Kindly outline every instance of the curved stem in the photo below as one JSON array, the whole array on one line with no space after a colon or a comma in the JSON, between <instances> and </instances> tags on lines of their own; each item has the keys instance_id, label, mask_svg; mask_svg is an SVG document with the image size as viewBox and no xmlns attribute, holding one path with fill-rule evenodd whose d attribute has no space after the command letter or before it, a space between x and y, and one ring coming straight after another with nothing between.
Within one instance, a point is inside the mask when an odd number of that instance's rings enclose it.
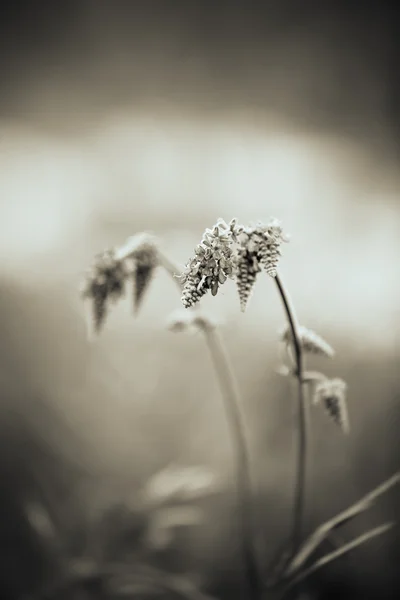
<instances>
[{"instance_id":1,"label":"curved stem","mask_svg":"<svg viewBox=\"0 0 400 600\"><path fill-rule=\"evenodd\" d=\"M309 427L308 409L305 397L303 383L303 375L304 367L303 354L299 332L299 326L294 309L287 290L279 274L274 278L280 295L292 334L297 370L296 376L298 383L298 396L299 410L298 415L299 431L296 475L293 532L292 536L293 544L293 552L296 552L301 543L303 534L303 527L305 495Z\"/></svg>"},{"instance_id":2,"label":"curved stem","mask_svg":"<svg viewBox=\"0 0 400 600\"><path fill-rule=\"evenodd\" d=\"M246 445L246 437L244 427L244 420L241 413L240 396L232 369L222 341L216 329L204 327L203 330L219 382L225 403L225 409L232 438L232 444L236 453L237 487L239 506L241 513L242 543L242 552L248 586L249 599L254 600L261 598L262 588L258 573L258 568L253 541L253 529L252 516L253 512L249 457Z\"/></svg>"},{"instance_id":3,"label":"curved stem","mask_svg":"<svg viewBox=\"0 0 400 600\"><path fill-rule=\"evenodd\" d=\"M374 528L362 534L353 540L345 544L315 561L310 567L306 568L289 581L285 588L283 590L283 596L287 594L287 592L320 569L364 544L372 539L385 533L396 525L392 522L389 522Z\"/></svg>"}]
</instances>

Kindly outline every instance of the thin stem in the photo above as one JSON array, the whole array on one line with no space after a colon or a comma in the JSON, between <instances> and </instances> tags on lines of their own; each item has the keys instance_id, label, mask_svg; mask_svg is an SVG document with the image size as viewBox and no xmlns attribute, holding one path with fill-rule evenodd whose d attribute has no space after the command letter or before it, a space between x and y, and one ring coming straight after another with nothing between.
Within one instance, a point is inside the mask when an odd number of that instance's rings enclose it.
<instances>
[{"instance_id":1,"label":"thin stem","mask_svg":"<svg viewBox=\"0 0 400 600\"><path fill-rule=\"evenodd\" d=\"M287 573L289 575L296 573L318 547L334 530L343 525L371 507L375 500L394 486L400 483L400 472L398 472L352 505L339 513L318 527L314 533L304 542L289 566Z\"/></svg>"},{"instance_id":2,"label":"thin stem","mask_svg":"<svg viewBox=\"0 0 400 600\"><path fill-rule=\"evenodd\" d=\"M241 411L240 395L232 368L221 338L215 328L203 323L202 328L220 386L225 403L225 409L231 435L233 448L236 453L236 474L239 508L241 514L242 542L242 553L249 595L249 600L259 600L262 596L262 584L260 579L255 551L253 544L253 535L252 516L253 512L250 473L250 463L247 448L244 421ZM176 276L180 269L159 249L159 258L160 264L168 273L182 291L182 287L180 281ZM197 310L196 305L191 310Z\"/></svg>"},{"instance_id":3,"label":"thin stem","mask_svg":"<svg viewBox=\"0 0 400 600\"><path fill-rule=\"evenodd\" d=\"M247 451L244 421L241 411L240 396L232 369L222 341L218 332L215 328L203 328L207 343L218 379L225 403L225 409L232 438L232 443L236 453L237 487L239 506L241 513L242 541L242 551L250 600L256 600L261 598L262 588L258 573L258 569L253 540L253 533L252 514L253 514L249 456Z\"/></svg>"},{"instance_id":4,"label":"thin stem","mask_svg":"<svg viewBox=\"0 0 400 600\"><path fill-rule=\"evenodd\" d=\"M372 539L385 533L393 527L394 523L390 522L368 531L342 546L317 560L312 565L301 572L287 584L283 592L283 597L291 589L298 584L320 569L367 542Z\"/></svg>"},{"instance_id":5,"label":"thin stem","mask_svg":"<svg viewBox=\"0 0 400 600\"><path fill-rule=\"evenodd\" d=\"M298 396L299 410L298 417L299 429L297 461L296 476L292 541L294 554L301 544L303 533L303 528L307 461L309 426L308 409L305 397L303 383L303 372L304 368L303 355L299 331L299 326L291 300L282 280L278 274L275 279L276 284L280 295L292 334L297 370L296 376L298 381Z\"/></svg>"}]
</instances>

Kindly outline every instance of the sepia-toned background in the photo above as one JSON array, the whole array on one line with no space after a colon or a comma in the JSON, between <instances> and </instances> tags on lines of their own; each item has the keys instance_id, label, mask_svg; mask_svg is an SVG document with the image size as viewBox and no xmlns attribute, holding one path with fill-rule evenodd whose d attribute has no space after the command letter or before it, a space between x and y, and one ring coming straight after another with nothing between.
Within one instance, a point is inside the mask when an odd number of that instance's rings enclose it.
<instances>
[{"instance_id":1,"label":"sepia-toned background","mask_svg":"<svg viewBox=\"0 0 400 600\"><path fill-rule=\"evenodd\" d=\"M400 464L398 438L400 407L399 272L400 230L398 22L389 1L349 7L347 2L236 2L89 0L59 2L5 2L0 9L0 288L0 428L0 540L1 546L0 597L14 599L40 588L56 560L24 519L24 503L40 494L51 507L69 544L78 546L86 516L135 492L138 482L170 463L209 465L227 481L224 493L208 506L206 523L183 540L188 571L200 571L223 597L232 597L237 585L233 503L232 452L215 375L202 336L173 335L164 327L170 313L181 305L175 287L164 272L157 273L139 318L133 319L132 302L127 298L113 311L100 338L89 344L78 287L95 254L142 230L156 232L171 259L184 266L204 231L220 217L246 222L279 217L292 239L284 248L281 269L302 323L316 330L335 347L337 355L332 362L313 361L313 366L348 381L351 436L344 438L321 410L313 409L312 462L309 484L309 518L314 525L338 512L396 471ZM243 396L258 489L257 512L268 556L289 532L294 462L294 391L289 382L276 374L278 333L285 319L272 281L261 277L245 316L240 313L234 283L227 283L216 298L205 298L204 306L222 322L222 330ZM398 572L400 545L394 531L321 572L321 586L355 586L355 597L391 597L400 587ZM348 527L346 538L399 516L397 490Z\"/></svg>"}]
</instances>

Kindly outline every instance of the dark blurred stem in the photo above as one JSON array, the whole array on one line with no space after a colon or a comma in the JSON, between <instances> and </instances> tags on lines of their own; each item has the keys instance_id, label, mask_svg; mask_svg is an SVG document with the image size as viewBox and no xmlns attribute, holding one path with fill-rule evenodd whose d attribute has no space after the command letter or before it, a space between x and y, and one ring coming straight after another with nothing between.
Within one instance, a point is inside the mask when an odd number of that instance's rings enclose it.
<instances>
[{"instance_id":1,"label":"dark blurred stem","mask_svg":"<svg viewBox=\"0 0 400 600\"><path fill-rule=\"evenodd\" d=\"M241 412L241 400L235 377L221 338L217 330L204 324L202 328L219 383L225 404L225 410L234 449L236 453L236 477L242 536L241 541L241 547L248 591L248 600L260 600L262 596L262 584L259 574L255 550L253 543L254 539L253 532L253 516L252 493L250 475L250 464L246 441L244 421ZM180 281L176 276L181 271L163 252L159 251L160 266L168 272L181 291L182 287ZM197 304L192 309L198 309Z\"/></svg>"},{"instance_id":2,"label":"dark blurred stem","mask_svg":"<svg viewBox=\"0 0 400 600\"><path fill-rule=\"evenodd\" d=\"M307 466L307 459L309 428L309 422L308 409L304 393L303 376L304 365L303 364L303 355L299 332L299 326L291 300L287 290L279 274L274 278L280 295L291 331L293 340L293 344L297 369L296 376L298 383L298 422L299 426L295 492L293 519L293 531L292 535L293 549L294 554L298 549L302 541L304 521L304 512Z\"/></svg>"},{"instance_id":3,"label":"dark blurred stem","mask_svg":"<svg viewBox=\"0 0 400 600\"><path fill-rule=\"evenodd\" d=\"M262 591L254 545L253 526L252 516L253 512L249 457L246 445L246 441L244 421L241 411L241 405L240 396L232 369L221 338L217 330L205 326L203 330L219 382L225 405L225 410L232 439L232 444L236 453L237 487L242 534L242 552L248 588L248 599L253 600L259 600L262 595Z\"/></svg>"}]
</instances>

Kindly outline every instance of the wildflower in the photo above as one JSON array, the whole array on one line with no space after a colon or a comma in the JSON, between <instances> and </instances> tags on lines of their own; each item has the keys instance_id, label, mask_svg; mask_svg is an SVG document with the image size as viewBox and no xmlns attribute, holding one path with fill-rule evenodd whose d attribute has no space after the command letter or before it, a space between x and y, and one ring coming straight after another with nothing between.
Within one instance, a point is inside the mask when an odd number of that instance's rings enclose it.
<instances>
[{"instance_id":1,"label":"wildflower","mask_svg":"<svg viewBox=\"0 0 400 600\"><path fill-rule=\"evenodd\" d=\"M313 399L314 404L324 403L327 412L331 418L342 430L345 434L349 432L349 422L346 399L347 385L342 379L338 378L326 379L318 382L315 387Z\"/></svg>"},{"instance_id":2,"label":"wildflower","mask_svg":"<svg viewBox=\"0 0 400 600\"><path fill-rule=\"evenodd\" d=\"M127 273L123 261L115 257L116 253L114 249L110 249L96 256L94 264L88 273L81 289L81 296L91 302L91 315L93 322L95 332L99 333L104 324L107 314L108 306L109 302L116 302L124 293Z\"/></svg>"},{"instance_id":3,"label":"wildflower","mask_svg":"<svg viewBox=\"0 0 400 600\"><path fill-rule=\"evenodd\" d=\"M313 331L301 325L298 330L301 346L305 352L331 358L333 357L335 353L333 348L321 337ZM287 325L281 333L281 341L288 345L293 343L293 338L291 328Z\"/></svg>"},{"instance_id":4,"label":"wildflower","mask_svg":"<svg viewBox=\"0 0 400 600\"><path fill-rule=\"evenodd\" d=\"M182 296L182 302L185 308L189 308L195 304L210 290L214 297L218 292L219 286L224 284L228 277L233 277L232 248L231 250L232 238L229 232L228 233L220 221L211 229L206 229L202 241L196 248L194 252L194 256L188 262L185 269L180 278L183 287Z\"/></svg>"}]
</instances>

